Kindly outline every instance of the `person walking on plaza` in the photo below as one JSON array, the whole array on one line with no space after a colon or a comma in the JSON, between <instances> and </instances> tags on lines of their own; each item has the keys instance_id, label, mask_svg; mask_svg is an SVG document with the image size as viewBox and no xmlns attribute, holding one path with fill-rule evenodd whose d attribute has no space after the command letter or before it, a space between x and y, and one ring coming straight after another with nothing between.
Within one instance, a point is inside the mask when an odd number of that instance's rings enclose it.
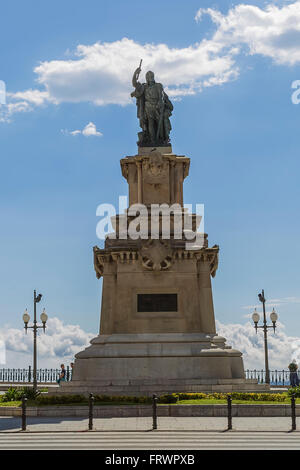
<instances>
[{"instance_id":1,"label":"person walking on plaza","mask_svg":"<svg viewBox=\"0 0 300 470\"><path fill-rule=\"evenodd\" d=\"M290 383L291 387L298 387L299 385L299 381L298 374L297 369L298 371L298 366L295 360L295 358L289 365L288 367L290 372Z\"/></svg>"},{"instance_id":2,"label":"person walking on plaza","mask_svg":"<svg viewBox=\"0 0 300 470\"><path fill-rule=\"evenodd\" d=\"M59 377L57 381L57 382L60 386L60 382L62 381L65 381L66 377L66 372L64 364L61 364L61 371Z\"/></svg>"}]
</instances>

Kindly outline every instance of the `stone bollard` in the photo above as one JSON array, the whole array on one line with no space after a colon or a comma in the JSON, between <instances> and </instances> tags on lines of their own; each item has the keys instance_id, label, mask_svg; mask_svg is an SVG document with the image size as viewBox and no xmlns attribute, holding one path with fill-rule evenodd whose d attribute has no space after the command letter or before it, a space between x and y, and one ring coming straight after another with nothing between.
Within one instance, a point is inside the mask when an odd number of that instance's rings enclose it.
<instances>
[{"instance_id":1,"label":"stone bollard","mask_svg":"<svg viewBox=\"0 0 300 470\"><path fill-rule=\"evenodd\" d=\"M157 429L157 403L158 399L156 395L154 393L153 396L153 425L152 429L155 430Z\"/></svg>"},{"instance_id":2,"label":"stone bollard","mask_svg":"<svg viewBox=\"0 0 300 470\"><path fill-rule=\"evenodd\" d=\"M227 395L227 405L228 415L227 413L228 419L228 425L227 430L232 430L232 399L231 395Z\"/></svg>"},{"instance_id":3,"label":"stone bollard","mask_svg":"<svg viewBox=\"0 0 300 470\"><path fill-rule=\"evenodd\" d=\"M88 425L89 430L93 430L93 413L94 401L94 397L92 393L90 393L89 396L89 427Z\"/></svg>"},{"instance_id":4,"label":"stone bollard","mask_svg":"<svg viewBox=\"0 0 300 470\"><path fill-rule=\"evenodd\" d=\"M291 408L292 426L292 431L296 430L296 405L295 394L293 393L291 397Z\"/></svg>"},{"instance_id":5,"label":"stone bollard","mask_svg":"<svg viewBox=\"0 0 300 470\"><path fill-rule=\"evenodd\" d=\"M26 431L26 413L27 399L24 395L22 398L22 431Z\"/></svg>"}]
</instances>

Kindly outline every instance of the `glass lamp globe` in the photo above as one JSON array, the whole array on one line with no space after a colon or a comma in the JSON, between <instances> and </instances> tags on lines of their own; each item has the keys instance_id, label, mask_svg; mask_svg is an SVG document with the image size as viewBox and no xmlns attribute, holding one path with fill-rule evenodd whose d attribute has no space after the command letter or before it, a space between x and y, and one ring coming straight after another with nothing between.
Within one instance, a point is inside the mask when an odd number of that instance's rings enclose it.
<instances>
[{"instance_id":1,"label":"glass lamp globe","mask_svg":"<svg viewBox=\"0 0 300 470\"><path fill-rule=\"evenodd\" d=\"M23 320L26 325L29 321L30 319L30 317L28 313L27 309L26 309L23 315Z\"/></svg>"},{"instance_id":2,"label":"glass lamp globe","mask_svg":"<svg viewBox=\"0 0 300 470\"><path fill-rule=\"evenodd\" d=\"M40 316L41 321L44 323L46 323L48 318L47 313L46 315L45 308Z\"/></svg>"},{"instance_id":3,"label":"glass lamp globe","mask_svg":"<svg viewBox=\"0 0 300 470\"><path fill-rule=\"evenodd\" d=\"M252 316L252 319L254 323L258 323L258 322L260 318L259 314L257 313L256 308Z\"/></svg>"},{"instance_id":4,"label":"glass lamp globe","mask_svg":"<svg viewBox=\"0 0 300 470\"><path fill-rule=\"evenodd\" d=\"M271 321L274 323L277 321L278 317L277 313L275 312L274 307L270 315Z\"/></svg>"}]
</instances>

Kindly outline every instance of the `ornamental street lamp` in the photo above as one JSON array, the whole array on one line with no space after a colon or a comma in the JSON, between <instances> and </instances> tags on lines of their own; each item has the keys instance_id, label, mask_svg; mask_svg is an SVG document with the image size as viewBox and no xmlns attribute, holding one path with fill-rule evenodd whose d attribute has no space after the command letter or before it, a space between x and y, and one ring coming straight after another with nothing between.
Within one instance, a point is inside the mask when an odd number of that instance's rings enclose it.
<instances>
[{"instance_id":1,"label":"ornamental street lamp","mask_svg":"<svg viewBox=\"0 0 300 470\"><path fill-rule=\"evenodd\" d=\"M273 328L275 334L276 327L276 323L278 316L274 309L274 308L270 315L271 320L273 325L267 325L266 315L265 308L265 304L266 300L264 294L264 289L258 296L260 301L263 305L263 325L258 327L258 324L260 317L255 308L252 318L256 332L258 328L262 328L264 332L264 347L265 357L266 383L270 385L270 377L268 357L268 353L267 334L269 328Z\"/></svg>"},{"instance_id":2,"label":"ornamental street lamp","mask_svg":"<svg viewBox=\"0 0 300 470\"><path fill-rule=\"evenodd\" d=\"M34 319L32 327L28 325L30 317L26 308L23 316L24 326L27 335L27 328L33 329L33 389L36 393L37 389L37 330L42 327L45 333L46 324L48 317L46 313L45 308L40 316L42 322L42 326L37 324L36 315L36 304L40 302L42 298L42 294L36 295L36 291L34 289Z\"/></svg>"}]
</instances>

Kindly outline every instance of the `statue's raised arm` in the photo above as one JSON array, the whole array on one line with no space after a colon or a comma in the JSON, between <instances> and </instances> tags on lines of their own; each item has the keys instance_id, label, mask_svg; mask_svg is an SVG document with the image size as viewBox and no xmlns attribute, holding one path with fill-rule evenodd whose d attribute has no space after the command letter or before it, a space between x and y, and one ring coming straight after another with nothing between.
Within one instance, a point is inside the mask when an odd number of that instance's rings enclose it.
<instances>
[{"instance_id":1,"label":"statue's raised arm","mask_svg":"<svg viewBox=\"0 0 300 470\"><path fill-rule=\"evenodd\" d=\"M139 82L138 83L139 76L141 72L142 59L141 59L139 67L136 69L133 75L132 82L133 87L136 88L138 86Z\"/></svg>"},{"instance_id":2,"label":"statue's raised arm","mask_svg":"<svg viewBox=\"0 0 300 470\"><path fill-rule=\"evenodd\" d=\"M133 87L135 88L137 87L139 82L138 81L141 70L141 69L139 66L135 71L133 75L132 82Z\"/></svg>"}]
</instances>

